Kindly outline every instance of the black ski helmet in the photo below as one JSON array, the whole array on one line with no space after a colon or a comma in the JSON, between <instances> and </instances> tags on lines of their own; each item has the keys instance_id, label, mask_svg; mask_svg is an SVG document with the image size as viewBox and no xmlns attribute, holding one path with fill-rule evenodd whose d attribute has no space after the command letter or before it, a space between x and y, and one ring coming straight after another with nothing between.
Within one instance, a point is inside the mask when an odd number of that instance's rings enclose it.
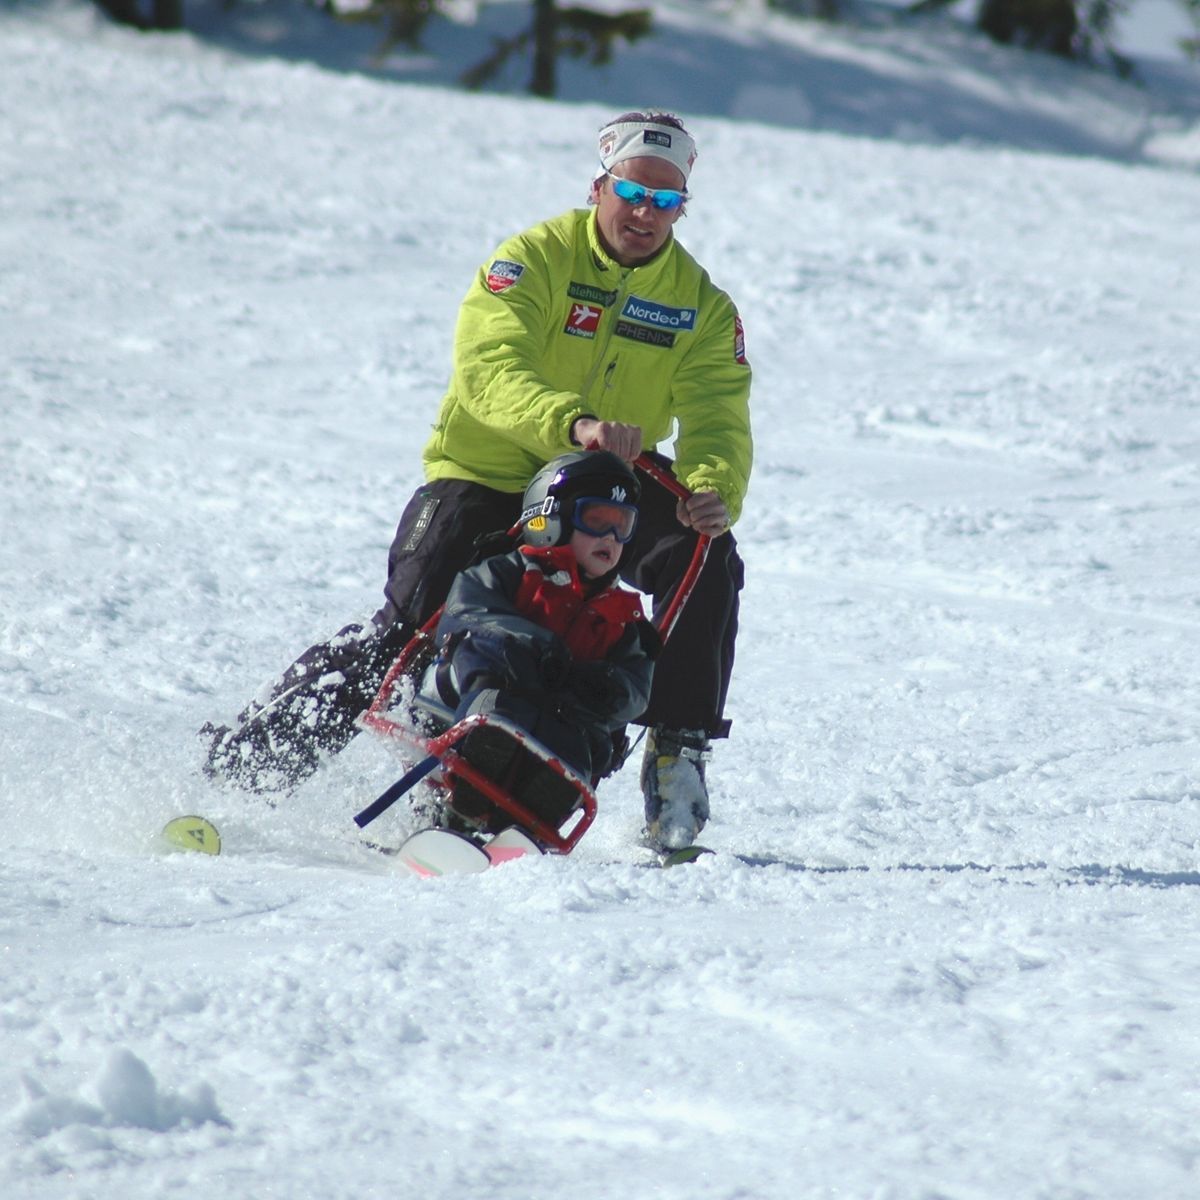
<instances>
[{"instance_id":1,"label":"black ski helmet","mask_svg":"<svg viewBox=\"0 0 1200 1200\"><path fill-rule=\"evenodd\" d=\"M563 545L569 541L572 531L571 515L577 500L585 497L611 500L636 506L640 499L640 483L632 467L610 451L597 450L571 452L551 460L536 473L525 491L520 518L521 540L527 545L538 547Z\"/></svg>"}]
</instances>

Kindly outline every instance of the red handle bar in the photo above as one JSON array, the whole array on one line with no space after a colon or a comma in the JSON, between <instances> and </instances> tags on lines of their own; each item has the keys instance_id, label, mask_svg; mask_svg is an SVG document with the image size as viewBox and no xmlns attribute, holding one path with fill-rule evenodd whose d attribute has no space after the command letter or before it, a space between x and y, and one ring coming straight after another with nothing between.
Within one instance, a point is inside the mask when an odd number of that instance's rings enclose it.
<instances>
[{"instance_id":1,"label":"red handle bar","mask_svg":"<svg viewBox=\"0 0 1200 1200\"><path fill-rule=\"evenodd\" d=\"M667 609L657 623L657 630L663 642L667 641L684 606L689 598L707 558L711 539L709 535L698 533L696 545L689 565ZM646 473L665 489L681 499L688 499L693 493L668 470L644 452L634 461L634 465Z\"/></svg>"}]
</instances>

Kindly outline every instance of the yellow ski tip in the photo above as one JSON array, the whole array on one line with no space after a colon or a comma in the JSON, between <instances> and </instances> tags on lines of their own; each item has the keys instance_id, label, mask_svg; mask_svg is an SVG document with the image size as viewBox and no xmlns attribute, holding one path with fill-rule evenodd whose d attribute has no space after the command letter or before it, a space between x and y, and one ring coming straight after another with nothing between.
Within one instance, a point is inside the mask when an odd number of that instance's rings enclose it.
<instances>
[{"instance_id":1,"label":"yellow ski tip","mask_svg":"<svg viewBox=\"0 0 1200 1200\"><path fill-rule=\"evenodd\" d=\"M216 827L206 819L195 815L190 815L173 818L163 828L162 835L169 845L177 849L214 855L219 855L221 847L221 839Z\"/></svg>"},{"instance_id":2,"label":"yellow ski tip","mask_svg":"<svg viewBox=\"0 0 1200 1200\"><path fill-rule=\"evenodd\" d=\"M693 844L670 852L663 853L660 857L660 865L665 868L692 863L705 856L711 855L715 852L705 846Z\"/></svg>"}]
</instances>

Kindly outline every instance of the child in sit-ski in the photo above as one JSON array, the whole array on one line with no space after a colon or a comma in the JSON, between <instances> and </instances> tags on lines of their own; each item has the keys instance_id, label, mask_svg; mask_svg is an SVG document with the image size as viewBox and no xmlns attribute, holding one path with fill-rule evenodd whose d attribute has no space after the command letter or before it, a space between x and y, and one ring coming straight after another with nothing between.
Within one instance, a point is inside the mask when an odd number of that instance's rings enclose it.
<instances>
[{"instance_id":1,"label":"child in sit-ski","mask_svg":"<svg viewBox=\"0 0 1200 1200\"><path fill-rule=\"evenodd\" d=\"M643 616L640 595L621 588L617 578L622 550L635 534L641 485L630 466L607 451L579 451L552 460L535 475L525 492L519 524L520 542L516 551L491 557L459 574L450 591L436 632L439 656L426 674L420 690L453 711L456 721L474 713L494 714L526 732L593 784L613 768L625 725L645 711L659 637ZM558 776L533 761L512 738L486 726L470 733L460 747L463 758L514 791L516 799L556 825L568 816L578 794ZM451 810L469 826L489 833L511 822L461 779L456 781L450 799Z\"/></svg>"}]
</instances>

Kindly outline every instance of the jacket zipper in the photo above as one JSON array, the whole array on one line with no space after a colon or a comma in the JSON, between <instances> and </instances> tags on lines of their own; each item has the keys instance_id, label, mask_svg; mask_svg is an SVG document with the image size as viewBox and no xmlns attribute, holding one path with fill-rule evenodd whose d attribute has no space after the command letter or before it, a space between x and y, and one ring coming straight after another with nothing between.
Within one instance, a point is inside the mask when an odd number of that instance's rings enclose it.
<instances>
[{"instance_id":1,"label":"jacket zipper","mask_svg":"<svg viewBox=\"0 0 1200 1200\"><path fill-rule=\"evenodd\" d=\"M608 355L610 346L614 336L615 320L605 322L606 331L603 343L598 349L595 363L586 380L585 389L582 394L585 401L591 398L601 364ZM618 313L625 298L629 272L625 271L622 275L610 313ZM604 368L601 390L606 391L611 388L619 354L613 356Z\"/></svg>"}]
</instances>

